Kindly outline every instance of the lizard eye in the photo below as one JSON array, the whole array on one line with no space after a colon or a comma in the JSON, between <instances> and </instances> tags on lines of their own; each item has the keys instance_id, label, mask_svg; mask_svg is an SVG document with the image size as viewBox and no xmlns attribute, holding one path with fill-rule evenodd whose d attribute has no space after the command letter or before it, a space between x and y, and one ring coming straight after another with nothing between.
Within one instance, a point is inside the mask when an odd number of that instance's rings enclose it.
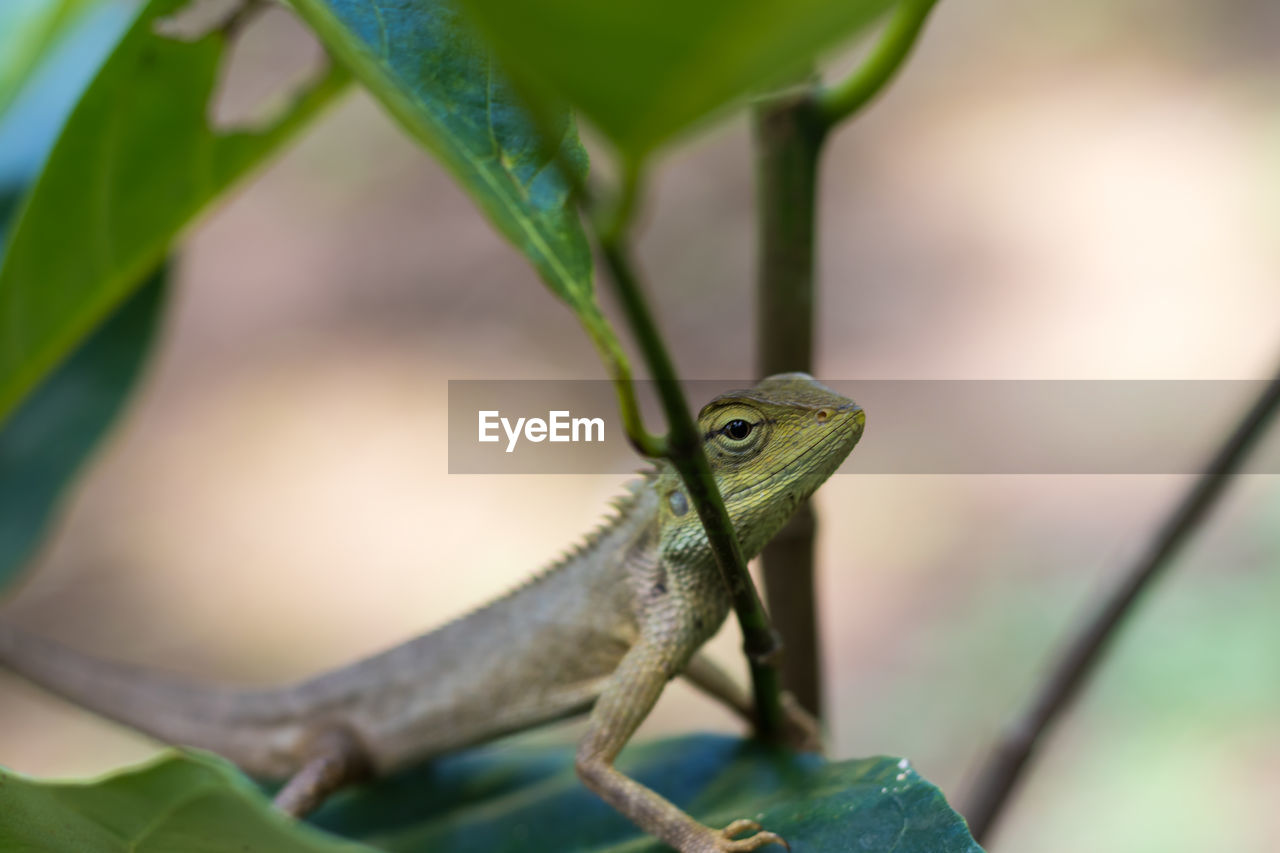
<instances>
[{"instance_id":1,"label":"lizard eye","mask_svg":"<svg viewBox=\"0 0 1280 853\"><path fill-rule=\"evenodd\" d=\"M728 465L742 465L756 457L766 444L771 430L770 421L763 412L753 406L735 401L718 407L710 413L704 412L700 418L702 427L706 430L703 436L707 452Z\"/></svg>"}]
</instances>

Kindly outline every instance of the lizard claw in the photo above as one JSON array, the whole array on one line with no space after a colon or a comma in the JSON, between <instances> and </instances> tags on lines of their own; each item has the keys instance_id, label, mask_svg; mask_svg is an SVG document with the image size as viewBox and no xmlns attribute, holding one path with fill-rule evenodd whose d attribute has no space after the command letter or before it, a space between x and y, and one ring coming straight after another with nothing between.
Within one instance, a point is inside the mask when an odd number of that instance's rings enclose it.
<instances>
[{"instance_id":1,"label":"lizard claw","mask_svg":"<svg viewBox=\"0 0 1280 853\"><path fill-rule=\"evenodd\" d=\"M720 853L747 853L770 844L778 844L790 851L789 844L780 836L772 832L762 830L760 824L755 821L747 819L740 819L732 822L717 834L716 841L716 850ZM752 832L750 836L738 839L733 837L745 832Z\"/></svg>"}]
</instances>

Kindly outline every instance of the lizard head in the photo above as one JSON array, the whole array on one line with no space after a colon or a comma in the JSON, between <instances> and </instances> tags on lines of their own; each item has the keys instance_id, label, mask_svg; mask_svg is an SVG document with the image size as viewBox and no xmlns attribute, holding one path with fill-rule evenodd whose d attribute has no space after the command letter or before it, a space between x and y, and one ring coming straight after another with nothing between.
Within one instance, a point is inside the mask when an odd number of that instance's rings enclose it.
<instances>
[{"instance_id":1,"label":"lizard head","mask_svg":"<svg viewBox=\"0 0 1280 853\"><path fill-rule=\"evenodd\" d=\"M865 420L864 411L851 400L832 391L803 372L770 376L751 388L718 396L702 409L697 420L705 452L746 557L753 557L779 531L799 504L809 496L838 468L862 435ZM687 543L689 535L705 541L697 514L692 511L678 476L664 477L663 511L669 526L682 529L675 535Z\"/></svg>"}]
</instances>

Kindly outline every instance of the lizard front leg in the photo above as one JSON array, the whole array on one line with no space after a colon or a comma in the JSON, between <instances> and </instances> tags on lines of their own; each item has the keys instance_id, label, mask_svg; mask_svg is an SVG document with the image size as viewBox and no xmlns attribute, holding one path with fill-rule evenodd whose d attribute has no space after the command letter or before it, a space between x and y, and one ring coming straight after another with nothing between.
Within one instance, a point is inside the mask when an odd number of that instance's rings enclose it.
<instances>
[{"instance_id":1,"label":"lizard front leg","mask_svg":"<svg viewBox=\"0 0 1280 853\"><path fill-rule=\"evenodd\" d=\"M788 845L779 835L762 830L754 821L737 820L721 831L704 825L661 796L618 771L613 765L617 755L655 704L664 686L681 668L690 654L681 641L672 642L670 626L659 635L647 631L625 656L606 685L591 714L587 732L577 750L576 769L584 784L640 827L683 853L732 853L752 851L769 844ZM745 831L755 833L745 838L734 838Z\"/></svg>"}]
</instances>

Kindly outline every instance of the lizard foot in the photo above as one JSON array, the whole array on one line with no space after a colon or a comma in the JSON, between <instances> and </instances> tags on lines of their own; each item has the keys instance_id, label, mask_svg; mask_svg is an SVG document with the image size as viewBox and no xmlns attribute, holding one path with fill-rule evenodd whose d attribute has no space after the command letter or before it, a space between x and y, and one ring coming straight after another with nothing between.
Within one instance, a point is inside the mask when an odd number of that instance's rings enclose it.
<instances>
[{"instance_id":1,"label":"lizard foot","mask_svg":"<svg viewBox=\"0 0 1280 853\"><path fill-rule=\"evenodd\" d=\"M789 844L780 836L772 832L762 830L759 823L745 818L734 821L714 835L714 845L713 850L717 853L746 853L771 844L778 844L790 851ZM752 832L750 836L743 838L733 837L745 832Z\"/></svg>"}]
</instances>

